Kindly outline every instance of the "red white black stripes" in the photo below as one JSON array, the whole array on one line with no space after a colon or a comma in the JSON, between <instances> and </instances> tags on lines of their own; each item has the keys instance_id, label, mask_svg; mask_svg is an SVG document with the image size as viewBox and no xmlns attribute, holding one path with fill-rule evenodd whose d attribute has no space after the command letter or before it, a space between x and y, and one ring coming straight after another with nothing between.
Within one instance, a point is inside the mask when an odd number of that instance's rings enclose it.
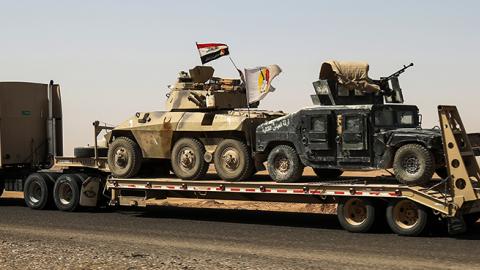
<instances>
[{"instance_id":1,"label":"red white black stripes","mask_svg":"<svg viewBox=\"0 0 480 270\"><path fill-rule=\"evenodd\" d=\"M197 48L199 52L202 64L204 64L219 58L226 55L229 55L229 49L227 45L226 44L218 43L197 43Z\"/></svg>"}]
</instances>

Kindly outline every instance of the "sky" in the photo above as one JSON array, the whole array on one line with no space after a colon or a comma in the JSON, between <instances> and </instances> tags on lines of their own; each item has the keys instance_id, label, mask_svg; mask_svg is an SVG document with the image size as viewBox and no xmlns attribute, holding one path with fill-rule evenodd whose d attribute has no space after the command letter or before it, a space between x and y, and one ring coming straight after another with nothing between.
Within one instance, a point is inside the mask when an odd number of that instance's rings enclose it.
<instances>
[{"instance_id":1,"label":"sky","mask_svg":"<svg viewBox=\"0 0 480 270\"><path fill-rule=\"evenodd\" d=\"M71 154L74 147L93 143L91 123L96 120L116 125L139 111L163 110L168 86L174 82L179 71L201 64L194 42L221 42L229 45L232 58L241 69L277 63L284 71L272 82L276 89L261 102L260 108L293 112L311 104L312 82L317 80L321 63L328 60L367 61L370 65L370 77L376 78L390 74L411 61L416 65L399 77L406 103L418 105L423 117L423 126L429 128L438 125L437 104L457 105L468 132L480 132L480 122L478 109L480 48L479 19L480 1L248 1L124 1L120 0L48 1L0 1L0 81L16 81L47 82L52 79L61 85L62 92L65 154ZM224 57L211 63L219 77L236 77L237 73L228 59Z\"/></svg>"}]
</instances>

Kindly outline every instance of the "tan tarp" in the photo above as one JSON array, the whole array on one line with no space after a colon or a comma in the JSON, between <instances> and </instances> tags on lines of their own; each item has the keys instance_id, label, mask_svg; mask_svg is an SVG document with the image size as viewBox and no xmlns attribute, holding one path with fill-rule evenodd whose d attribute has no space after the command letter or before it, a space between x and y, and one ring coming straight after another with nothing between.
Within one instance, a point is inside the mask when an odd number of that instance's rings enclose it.
<instances>
[{"instance_id":1,"label":"tan tarp","mask_svg":"<svg viewBox=\"0 0 480 270\"><path fill-rule=\"evenodd\" d=\"M350 90L358 90L369 93L381 91L378 85L372 83L372 80L368 76L369 65L365 62L343 62L331 60L323 63L321 67L320 74L320 79L324 80L328 79L332 79L336 80Z\"/></svg>"}]
</instances>

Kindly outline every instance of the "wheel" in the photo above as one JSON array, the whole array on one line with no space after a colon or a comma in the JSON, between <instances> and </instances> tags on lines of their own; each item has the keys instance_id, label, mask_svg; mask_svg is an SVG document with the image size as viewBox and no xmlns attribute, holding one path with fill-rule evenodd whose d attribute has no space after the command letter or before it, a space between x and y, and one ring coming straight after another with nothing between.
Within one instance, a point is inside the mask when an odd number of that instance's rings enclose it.
<instances>
[{"instance_id":1,"label":"wheel","mask_svg":"<svg viewBox=\"0 0 480 270\"><path fill-rule=\"evenodd\" d=\"M52 205L52 187L55 180L51 178L51 176L47 174L39 173L34 173L29 175L25 181L24 190L24 199L27 206L32 209L40 210L48 208Z\"/></svg>"},{"instance_id":2,"label":"wheel","mask_svg":"<svg viewBox=\"0 0 480 270\"><path fill-rule=\"evenodd\" d=\"M410 200L406 199L401 200L393 201L388 204L386 211L386 216L388 224L392 231L399 235L408 236L417 236L423 232L427 224L428 218L428 214L424 206L418 204Z\"/></svg>"},{"instance_id":3,"label":"wheel","mask_svg":"<svg viewBox=\"0 0 480 270\"><path fill-rule=\"evenodd\" d=\"M435 170L435 173L442 179L446 179L448 176L448 171L446 167L440 167Z\"/></svg>"},{"instance_id":4,"label":"wheel","mask_svg":"<svg viewBox=\"0 0 480 270\"><path fill-rule=\"evenodd\" d=\"M0 197L1 197L4 191L5 187L3 182L0 182ZM2 179L0 179L0 181L5 181Z\"/></svg>"},{"instance_id":5,"label":"wheel","mask_svg":"<svg viewBox=\"0 0 480 270\"><path fill-rule=\"evenodd\" d=\"M396 153L394 158L393 169L397 180L401 183L409 185L419 185L424 184L431 180L434 172L434 160L433 156L429 150L422 146L417 144L408 144L399 148Z\"/></svg>"},{"instance_id":6,"label":"wheel","mask_svg":"<svg viewBox=\"0 0 480 270\"><path fill-rule=\"evenodd\" d=\"M54 202L57 208L62 211L67 211L72 212L76 210L79 206L80 199L80 195L82 180L80 176L75 174L64 174L59 177L55 183L53 190L53 194Z\"/></svg>"},{"instance_id":7,"label":"wheel","mask_svg":"<svg viewBox=\"0 0 480 270\"><path fill-rule=\"evenodd\" d=\"M294 182L298 181L301 176L303 172L304 166L301 162L298 155L293 147L286 145L279 145L274 148L270 153L268 157L268 171L271 178L276 182L285 183L290 182Z\"/></svg>"},{"instance_id":8,"label":"wheel","mask_svg":"<svg viewBox=\"0 0 480 270\"><path fill-rule=\"evenodd\" d=\"M245 179L251 175L253 170L253 161L249 154L248 148L246 144L240 141L232 139L226 139L221 142L217 147L214 154L214 163L216 171L219 177L224 180L229 181L241 181Z\"/></svg>"},{"instance_id":9,"label":"wheel","mask_svg":"<svg viewBox=\"0 0 480 270\"><path fill-rule=\"evenodd\" d=\"M93 157L95 156L94 147L78 147L74 148L74 156L80 158L88 158ZM107 157L108 153L108 148L106 147L97 147L97 153L98 157Z\"/></svg>"},{"instance_id":10,"label":"wheel","mask_svg":"<svg viewBox=\"0 0 480 270\"><path fill-rule=\"evenodd\" d=\"M109 146L108 151L108 162L109 168L113 175L114 176L120 178L129 178L135 176L139 171L141 167L143 158L141 150L137 143L131 139L126 137L119 137L112 142Z\"/></svg>"},{"instance_id":11,"label":"wheel","mask_svg":"<svg viewBox=\"0 0 480 270\"><path fill-rule=\"evenodd\" d=\"M205 149L204 145L196 139L190 138L182 138L176 142L172 150L171 161L172 169L177 177L187 180L192 180L202 178L206 175L209 165L204 159Z\"/></svg>"},{"instance_id":12,"label":"wheel","mask_svg":"<svg viewBox=\"0 0 480 270\"><path fill-rule=\"evenodd\" d=\"M480 212L476 212L478 213L467 214L463 216L465 223L467 227L467 229L471 229L477 226L478 226L479 223L478 222L480 218Z\"/></svg>"},{"instance_id":13,"label":"wheel","mask_svg":"<svg viewBox=\"0 0 480 270\"><path fill-rule=\"evenodd\" d=\"M343 171L339 169L328 169L316 168L312 168L315 173L319 178L328 180L329 179L335 179L339 177L343 174Z\"/></svg>"},{"instance_id":14,"label":"wheel","mask_svg":"<svg viewBox=\"0 0 480 270\"><path fill-rule=\"evenodd\" d=\"M375 219L376 213L375 208L371 201L367 199L355 198L348 198L350 199L343 200L338 203L337 210L337 217L342 227L349 232L362 233L370 231L373 227L375 223Z\"/></svg>"}]
</instances>

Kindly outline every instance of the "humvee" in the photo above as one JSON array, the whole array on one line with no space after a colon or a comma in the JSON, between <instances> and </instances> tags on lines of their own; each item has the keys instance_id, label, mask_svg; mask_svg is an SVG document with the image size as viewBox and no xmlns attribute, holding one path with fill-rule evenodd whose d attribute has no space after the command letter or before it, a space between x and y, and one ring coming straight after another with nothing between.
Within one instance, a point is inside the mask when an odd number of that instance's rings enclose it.
<instances>
[{"instance_id":1,"label":"humvee","mask_svg":"<svg viewBox=\"0 0 480 270\"><path fill-rule=\"evenodd\" d=\"M335 178L340 176L344 170L367 170L392 168L398 181L407 184L423 184L431 179L435 171L441 176L446 177L446 173L441 133L439 128L427 129L421 128L421 116L416 105L403 105L403 95L397 78L409 65L388 77L373 80L368 77L368 64L364 63L330 61L321 65L320 80L313 83L316 94L311 97L316 105L270 121L258 126L256 134L256 151L264 155L271 178L278 182L293 182L299 180L305 166L312 167L319 178Z\"/></svg>"}]
</instances>

